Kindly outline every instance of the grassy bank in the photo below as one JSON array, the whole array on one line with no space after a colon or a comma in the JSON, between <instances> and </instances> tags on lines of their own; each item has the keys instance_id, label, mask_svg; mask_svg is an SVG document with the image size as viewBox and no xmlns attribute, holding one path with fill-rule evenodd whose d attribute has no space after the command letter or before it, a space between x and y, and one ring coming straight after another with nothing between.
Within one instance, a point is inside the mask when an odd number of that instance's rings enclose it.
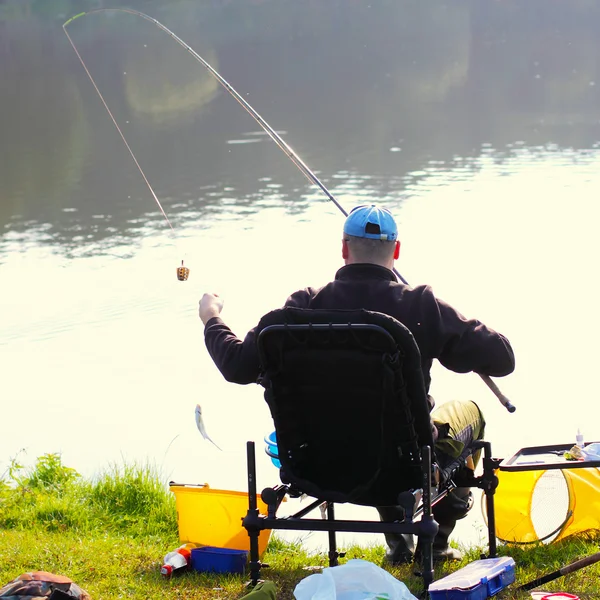
<instances>
[{"instance_id":1,"label":"grassy bank","mask_svg":"<svg viewBox=\"0 0 600 600\"><path fill-rule=\"evenodd\" d=\"M43 570L68 576L89 592L94 600L133 599L237 599L248 593L245 577L201 574L190 572L166 581L159 572L163 556L179 545L174 497L166 488L159 474L150 466L114 466L93 480L85 480L63 464L58 455L47 455L39 458L34 468L25 471L14 462L0 480L0 587L20 574L32 570ZM516 587L598 550L599 535L591 534L551 545L532 548L500 548L500 554L513 556L517 564L517 582L497 596L505 600L530 598L529 593L515 591ZM271 566L262 572L262 576L275 582L278 600L292 599L295 585L312 572L305 567L327 566L326 552L308 555L301 545L284 542L273 536L263 560ZM545 590L571 592L589 600L600 599L600 566L596 564L547 584ZM384 553L384 546L347 548L346 558L363 558L381 566ZM422 588L411 567L389 569L393 575L404 582L416 596ZM436 579L478 558L483 548L472 548L462 563L441 565L436 570Z\"/></svg>"}]
</instances>

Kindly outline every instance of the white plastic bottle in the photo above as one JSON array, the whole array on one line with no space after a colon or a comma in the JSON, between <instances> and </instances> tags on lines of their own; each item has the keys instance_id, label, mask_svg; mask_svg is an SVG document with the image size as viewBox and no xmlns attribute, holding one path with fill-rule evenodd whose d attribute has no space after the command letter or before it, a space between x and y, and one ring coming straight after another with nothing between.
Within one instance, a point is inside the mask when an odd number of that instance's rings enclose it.
<instances>
[{"instance_id":1,"label":"white plastic bottle","mask_svg":"<svg viewBox=\"0 0 600 600\"><path fill-rule=\"evenodd\" d=\"M576 446L577 446L581 449L585 448L584 447L584 437L582 433L581 432L580 428L578 428L576 438Z\"/></svg>"},{"instance_id":2,"label":"white plastic bottle","mask_svg":"<svg viewBox=\"0 0 600 600\"><path fill-rule=\"evenodd\" d=\"M168 578L183 571L187 570L190 564L190 550L186 544L174 551L170 552L165 555L160 572L163 576Z\"/></svg>"}]
</instances>

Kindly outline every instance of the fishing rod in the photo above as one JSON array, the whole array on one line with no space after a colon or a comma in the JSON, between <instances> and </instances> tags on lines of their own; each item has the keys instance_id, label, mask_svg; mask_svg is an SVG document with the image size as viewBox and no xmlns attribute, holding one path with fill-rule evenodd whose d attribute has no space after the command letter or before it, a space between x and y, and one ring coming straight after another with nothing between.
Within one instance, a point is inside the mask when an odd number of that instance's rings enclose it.
<instances>
[{"instance_id":1,"label":"fishing rod","mask_svg":"<svg viewBox=\"0 0 600 600\"><path fill-rule=\"evenodd\" d=\"M314 173L301 159L281 137L225 79L205 60L192 48L159 21L142 12L127 8L101 8L79 13L72 17L63 24L63 29L71 44L75 47L66 29L69 24L82 16L100 12L113 11L123 12L135 15L153 23L170 36L204 66L250 115L256 120L263 129L279 147L311 182L318 186L346 217L348 214L341 205ZM397 273L400 278L406 284L401 275Z\"/></svg>"},{"instance_id":2,"label":"fishing rod","mask_svg":"<svg viewBox=\"0 0 600 600\"><path fill-rule=\"evenodd\" d=\"M230 94L255 120L276 144L297 167L311 183L317 186L340 211L347 218L348 213L328 189L298 155L243 97L204 59L192 48L163 24L146 14L136 10L127 8L99 8L77 14L66 21L63 25L63 29L111 117L121 136L165 217L170 224L159 201L140 167L107 105L67 31L67 26L80 17L95 13L111 11L123 12L138 16L154 24L166 33L185 49L213 75L217 80ZM502 404L511 413L516 410L515 406L505 397L488 375L478 374ZM407 280L393 267L393 272L404 284L409 285ZM178 270L178 278L180 278L180 269L184 269L182 260L182 265Z\"/></svg>"},{"instance_id":3,"label":"fishing rod","mask_svg":"<svg viewBox=\"0 0 600 600\"><path fill-rule=\"evenodd\" d=\"M517 590L528 591L580 569L596 563L600 561L600 552L596 553L573 562L555 571L524 584L517 588Z\"/></svg>"}]
</instances>

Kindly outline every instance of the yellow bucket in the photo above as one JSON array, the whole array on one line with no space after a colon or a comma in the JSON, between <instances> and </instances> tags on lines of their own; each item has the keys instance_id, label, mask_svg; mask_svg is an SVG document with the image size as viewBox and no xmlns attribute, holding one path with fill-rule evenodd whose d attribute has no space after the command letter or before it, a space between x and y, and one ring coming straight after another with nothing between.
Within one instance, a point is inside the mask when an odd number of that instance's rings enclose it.
<instances>
[{"instance_id":1,"label":"yellow bucket","mask_svg":"<svg viewBox=\"0 0 600 600\"><path fill-rule=\"evenodd\" d=\"M242 525L242 519L248 511L248 492L212 489L207 485L170 484L170 489L175 495L179 535L180 541L193 543L198 545L241 550L249 550L250 539L247 531ZM259 556L264 555L272 530L262 530L259 536ZM257 501L259 513L267 515L267 507L258 494Z\"/></svg>"}]
</instances>

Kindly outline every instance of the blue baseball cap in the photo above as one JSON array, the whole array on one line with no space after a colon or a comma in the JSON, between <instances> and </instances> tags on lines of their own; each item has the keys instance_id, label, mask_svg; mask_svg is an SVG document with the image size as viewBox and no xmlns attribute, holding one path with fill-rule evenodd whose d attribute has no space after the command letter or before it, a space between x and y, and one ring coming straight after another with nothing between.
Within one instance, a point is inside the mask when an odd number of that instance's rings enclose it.
<instances>
[{"instance_id":1,"label":"blue baseball cap","mask_svg":"<svg viewBox=\"0 0 600 600\"><path fill-rule=\"evenodd\" d=\"M391 241L395 241L398 236L398 232L396 223L390 211L382 207L373 204L371 205L361 205L352 209L345 222L343 230L345 234L356 237Z\"/></svg>"}]
</instances>

